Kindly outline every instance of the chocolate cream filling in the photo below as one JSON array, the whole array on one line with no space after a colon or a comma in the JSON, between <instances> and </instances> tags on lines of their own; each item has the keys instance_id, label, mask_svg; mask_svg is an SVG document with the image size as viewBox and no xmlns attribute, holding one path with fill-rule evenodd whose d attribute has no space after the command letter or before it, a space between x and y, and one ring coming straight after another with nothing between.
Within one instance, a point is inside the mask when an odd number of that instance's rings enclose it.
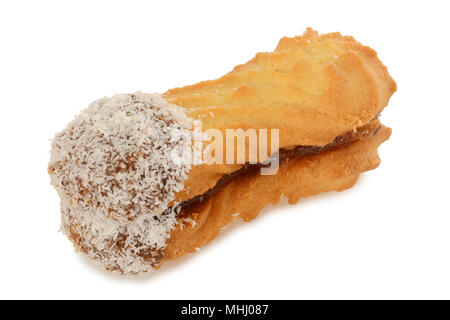
<instances>
[{"instance_id":1,"label":"chocolate cream filling","mask_svg":"<svg viewBox=\"0 0 450 320\"><path fill-rule=\"evenodd\" d=\"M327 152L341 148L361 139L366 139L376 134L381 126L379 123L375 127L372 122L359 128L354 131L350 131L338 136L330 143L324 146L297 146L292 149L280 149L278 154L279 160L279 165L281 165L289 159L294 158L300 158L309 155ZM243 167L229 174L224 175L217 181L216 185L202 194L193 197L178 204L181 209L178 217L185 218L191 214L190 210L183 210L202 203L218 193L218 192L232 181L246 175L256 173L261 167L269 167L271 163L246 163Z\"/></svg>"}]
</instances>

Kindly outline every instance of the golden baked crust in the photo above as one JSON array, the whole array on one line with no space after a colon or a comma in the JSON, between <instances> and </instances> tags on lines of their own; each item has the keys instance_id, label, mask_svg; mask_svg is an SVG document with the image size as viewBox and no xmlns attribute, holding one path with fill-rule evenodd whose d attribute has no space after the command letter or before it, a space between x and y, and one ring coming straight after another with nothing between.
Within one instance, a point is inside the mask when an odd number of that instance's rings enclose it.
<instances>
[{"instance_id":1,"label":"golden baked crust","mask_svg":"<svg viewBox=\"0 0 450 320\"><path fill-rule=\"evenodd\" d=\"M328 152L306 156L302 158L293 158L281 165L276 175L266 175L252 174L233 181L214 196L201 204L186 209L189 218L193 220L194 224L188 219L186 223L182 223L171 232L162 262L178 258L207 244L219 234L220 230L234 219L241 218L245 221L249 221L255 218L262 209L269 204L276 204L283 195L288 198L290 204L294 204L302 197L306 197L329 191L341 191L353 186L362 172L374 169L379 165L380 161L377 151L378 146L390 137L391 129L382 126L375 135L367 139L357 141L347 146Z\"/></svg>"},{"instance_id":2,"label":"golden baked crust","mask_svg":"<svg viewBox=\"0 0 450 320\"><path fill-rule=\"evenodd\" d=\"M203 130L213 128L221 130L225 136L225 129L248 128L279 129L280 148L288 148L299 145L324 146L343 133L358 128L368 123L379 115L396 89L396 85L374 50L357 42L351 37L333 33L320 35L311 29L307 29L304 35L291 38L282 38L273 53L259 53L251 60L245 64L235 67L233 71L216 80L205 81L185 87L168 90L164 95L166 101L186 108L188 116L201 120ZM185 183L186 189L176 195L176 201L183 201L193 196L200 194L213 187L221 176L239 169L241 165L213 165L193 166Z\"/></svg>"},{"instance_id":3,"label":"golden baked crust","mask_svg":"<svg viewBox=\"0 0 450 320\"><path fill-rule=\"evenodd\" d=\"M342 133L364 125L376 117L387 104L389 99L396 89L396 85L374 50L355 41L352 37L342 36L338 33L320 35L309 28L303 36L282 38L274 52L268 53L259 53L251 60L245 64L235 67L233 71L216 80L205 81L192 85L167 91L164 96L169 102L184 107L190 116L202 120L203 129L215 128L222 130L229 128L273 128L280 129L280 146L309 145L323 146Z\"/></svg>"}]
</instances>

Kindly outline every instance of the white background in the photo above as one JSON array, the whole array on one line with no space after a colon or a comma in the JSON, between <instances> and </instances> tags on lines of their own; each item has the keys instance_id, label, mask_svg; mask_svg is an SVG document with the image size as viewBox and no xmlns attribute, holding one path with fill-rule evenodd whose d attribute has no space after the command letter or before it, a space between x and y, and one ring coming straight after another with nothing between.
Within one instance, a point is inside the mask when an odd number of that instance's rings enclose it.
<instances>
[{"instance_id":1,"label":"white background","mask_svg":"<svg viewBox=\"0 0 450 320\"><path fill-rule=\"evenodd\" d=\"M0 298L145 298L149 299L198 298L450 298L449 131L449 12L445 1L291 1L205 1L155 2L128 1L0 1L0 133L1 141ZM393 128L393 135L380 149L382 164L377 170L365 173L353 189L309 198L293 206L283 204L265 209L254 222L235 224L197 254L166 265L159 271L149 276L124 278L105 272L74 252L71 244L59 231L59 201L46 173L51 138L92 100L119 92L162 92L170 88L218 77L253 57L257 51L272 51L281 37L302 34L308 25L322 33L338 31L374 48L398 84L398 90L381 116L382 121Z\"/></svg>"}]
</instances>

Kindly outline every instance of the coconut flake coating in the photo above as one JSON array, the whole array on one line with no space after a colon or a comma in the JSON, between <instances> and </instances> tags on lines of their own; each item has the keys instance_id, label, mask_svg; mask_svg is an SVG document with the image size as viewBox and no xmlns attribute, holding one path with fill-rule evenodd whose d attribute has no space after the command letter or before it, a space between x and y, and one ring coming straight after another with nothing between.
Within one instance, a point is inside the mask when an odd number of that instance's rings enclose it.
<instances>
[{"instance_id":1,"label":"coconut flake coating","mask_svg":"<svg viewBox=\"0 0 450 320\"><path fill-rule=\"evenodd\" d=\"M190 146L190 130L191 123L178 106L170 105L157 95L136 93L134 94L121 94L95 101L69 124L65 130L57 134L52 144L50 168L52 182L57 188L62 190L84 208L102 207L107 215L119 220L131 220L143 213L162 213L173 199L175 193L182 190L189 166L182 163L174 163L171 156Z\"/></svg>"},{"instance_id":2,"label":"coconut flake coating","mask_svg":"<svg viewBox=\"0 0 450 320\"><path fill-rule=\"evenodd\" d=\"M163 250L169 233L176 223L176 205L173 210L166 210L172 205L176 193L182 190L191 165L178 161L174 161L174 155L178 155L191 148L192 122L180 107L169 104L156 94L146 94L138 92L134 94L121 94L95 101L69 124L65 130L57 134L52 143L49 171L52 183L61 197L62 230L74 243L80 249L93 259L102 263L107 269L118 270L124 273L133 273L150 270L158 261Z\"/></svg>"}]
</instances>

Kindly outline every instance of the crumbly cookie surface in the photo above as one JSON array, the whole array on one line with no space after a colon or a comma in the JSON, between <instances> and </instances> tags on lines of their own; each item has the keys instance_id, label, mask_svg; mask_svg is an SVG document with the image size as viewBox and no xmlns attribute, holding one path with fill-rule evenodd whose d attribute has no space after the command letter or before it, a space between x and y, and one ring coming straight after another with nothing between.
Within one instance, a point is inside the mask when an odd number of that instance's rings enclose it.
<instances>
[{"instance_id":1,"label":"crumbly cookie surface","mask_svg":"<svg viewBox=\"0 0 450 320\"><path fill-rule=\"evenodd\" d=\"M201 119L204 129L213 128L224 130L230 128L275 128L280 130L280 147L300 145L313 145L322 146L328 144L338 135L366 124L377 116L387 104L396 87L395 83L373 49L362 45L353 38L336 33L324 34L309 29L301 36L282 38L274 51L258 53L255 57L246 63L235 67L233 71L215 80L205 81L192 85L169 90L163 95L169 102L184 107L189 115L196 119Z\"/></svg>"},{"instance_id":2,"label":"crumbly cookie surface","mask_svg":"<svg viewBox=\"0 0 450 320\"><path fill-rule=\"evenodd\" d=\"M344 190L353 186L362 172L375 169L379 165L380 161L377 150L379 145L389 138L392 129L382 126L374 135L329 152L309 155L301 158L293 158L281 165L277 174L264 176L254 173L233 181L213 197L198 205L189 208L183 209L182 214L190 217L189 223L181 223L174 228L168 241L162 263L182 256L189 253L194 253L212 241L226 225L236 219L247 221L254 219L264 207L270 204L277 204L282 196L286 197L290 204L295 204L302 198L325 192Z\"/></svg>"}]
</instances>

